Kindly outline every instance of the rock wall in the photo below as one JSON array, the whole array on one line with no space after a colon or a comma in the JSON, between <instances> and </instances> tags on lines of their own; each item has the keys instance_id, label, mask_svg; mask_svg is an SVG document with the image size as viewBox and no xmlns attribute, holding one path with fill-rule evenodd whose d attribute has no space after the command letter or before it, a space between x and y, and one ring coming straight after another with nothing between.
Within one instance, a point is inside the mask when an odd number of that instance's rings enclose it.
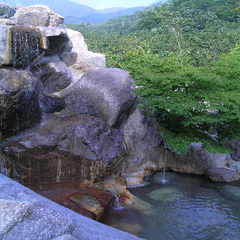
<instances>
[{"instance_id":1,"label":"rock wall","mask_svg":"<svg viewBox=\"0 0 240 240\"><path fill-rule=\"evenodd\" d=\"M2 151L9 156L12 162L9 166L16 169L4 171L18 173L19 179L23 182L79 181L85 179L95 182L103 180L109 176L114 174L123 176L127 184L137 184L142 182L143 178L165 167L177 171L208 175L211 179L228 181L239 179L240 168L235 160L238 160L238 144L227 144L235 151L230 155L214 155L206 152L197 144L190 145L186 154L176 155L164 149L162 137L155 119L146 118L136 107L138 99L131 93L135 87L134 82L129 73L120 69L105 69L105 59L104 55L89 51L81 33L67 29L63 25L63 18L50 10L47 6L36 5L18 9L15 15L0 26L0 67L0 116L1 124L0 133L1 141L8 140L2 144Z\"/></svg>"},{"instance_id":2,"label":"rock wall","mask_svg":"<svg viewBox=\"0 0 240 240\"><path fill-rule=\"evenodd\" d=\"M10 159L11 163L6 171L10 177L18 175L17 180L24 183L77 181L86 180L97 182L101 181L112 175L123 175L129 184L141 182L143 177L159 169L159 160L162 153L160 144L162 140L156 123L145 119L141 113L133 114L136 110L136 96L131 95L135 85L128 72L118 69L105 69L105 56L89 51L81 33L66 29L62 24L64 19L53 12L46 6L37 5L18 9L15 15L4 25L0 25L3 47L0 51L2 71L1 79L2 83L0 116L3 122L1 130L1 140L9 139L2 146L2 150ZM128 161L132 162L133 157L138 155L139 163L129 167ZM129 177L136 172L138 176L133 182ZM135 121L137 127L132 130ZM3 157L2 164L7 161Z\"/></svg>"}]
</instances>

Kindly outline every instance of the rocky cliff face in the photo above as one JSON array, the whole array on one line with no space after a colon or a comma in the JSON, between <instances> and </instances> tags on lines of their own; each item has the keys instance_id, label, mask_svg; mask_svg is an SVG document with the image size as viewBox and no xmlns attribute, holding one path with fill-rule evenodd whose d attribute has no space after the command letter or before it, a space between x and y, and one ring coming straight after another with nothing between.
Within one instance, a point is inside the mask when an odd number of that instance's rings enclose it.
<instances>
[{"instance_id":1,"label":"rocky cliff face","mask_svg":"<svg viewBox=\"0 0 240 240\"><path fill-rule=\"evenodd\" d=\"M11 19L3 21L0 30L0 118L1 122L0 133L0 139L2 143L2 151L8 156L0 157L1 172L5 172L10 176L18 176L18 180L22 182L56 182L88 180L94 182L101 181L112 175L123 176L127 184L137 184L143 181L143 178L165 167L177 171L209 175L213 180L230 181L239 179L240 166L236 161L237 144L228 144L235 152L231 155L215 155L205 152L196 143L189 146L188 153L177 156L164 148L161 135L155 120L143 116L136 106L136 96L132 95L132 91L135 87L134 82L128 72L118 69L105 69L105 59L104 55L89 51L81 33L66 29L63 25L63 18L50 10L47 6L36 5L28 7L20 8Z\"/></svg>"},{"instance_id":2,"label":"rocky cliff face","mask_svg":"<svg viewBox=\"0 0 240 240\"><path fill-rule=\"evenodd\" d=\"M156 124L148 120L139 112L131 117L136 110L136 97L131 94L135 86L130 74L120 69L105 69L105 57L101 54L89 52L82 34L66 28L62 25L63 18L51 11L48 7L40 5L20 8L12 18L0 25L1 43L0 55L1 73L1 92L0 114L1 120L1 140L6 141L2 146L2 150L8 157L2 157L2 163L11 162L4 171L10 176L15 174L20 182L26 183L49 182L59 182L89 180L93 182L99 182L113 175L126 175L129 184L141 182L143 177L160 169L161 137ZM131 130L132 126L129 121L133 124L137 122L138 129ZM134 162L135 158L139 159L138 164L132 165L127 162ZM141 174L130 177L136 172ZM152 128L155 133L148 132ZM149 144L150 137L153 143Z\"/></svg>"}]
</instances>

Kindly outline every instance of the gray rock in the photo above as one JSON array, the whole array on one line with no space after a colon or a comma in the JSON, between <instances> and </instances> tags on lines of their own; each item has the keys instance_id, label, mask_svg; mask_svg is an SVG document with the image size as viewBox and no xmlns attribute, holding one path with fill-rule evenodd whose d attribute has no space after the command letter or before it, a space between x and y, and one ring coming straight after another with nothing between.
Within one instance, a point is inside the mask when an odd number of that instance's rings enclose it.
<instances>
[{"instance_id":1,"label":"gray rock","mask_svg":"<svg viewBox=\"0 0 240 240\"><path fill-rule=\"evenodd\" d=\"M13 239L22 240L26 240L39 239L44 240L51 239L60 235L63 235L73 230L75 226L73 219L68 215L49 209L43 208L35 209L32 214L28 219L24 220L26 221L21 222L2 238L5 240L15 240Z\"/></svg>"},{"instance_id":2,"label":"gray rock","mask_svg":"<svg viewBox=\"0 0 240 240\"><path fill-rule=\"evenodd\" d=\"M240 161L240 139L236 140L238 141L229 141L223 144L228 148L230 148L233 152L230 154L232 159L236 161Z\"/></svg>"},{"instance_id":3,"label":"gray rock","mask_svg":"<svg viewBox=\"0 0 240 240\"><path fill-rule=\"evenodd\" d=\"M107 226L92 220L63 207L37 194L14 181L0 174L0 199L12 200L20 202L25 201L30 202L33 207L33 211L31 216L15 225L7 234L3 236L3 239L15 239L19 240L26 239L43 239L45 240L55 238L59 236L68 235L80 240L82 239L87 240L106 240L104 239L113 240L134 240L141 239L132 235Z\"/></svg>"},{"instance_id":4,"label":"gray rock","mask_svg":"<svg viewBox=\"0 0 240 240\"><path fill-rule=\"evenodd\" d=\"M61 56L62 61L64 61L69 68L73 76L73 81L75 82L79 80L82 76L84 74L89 71L93 69L100 68L105 68L106 66L106 60L104 54L94 53L88 50L87 46L81 33L70 29L67 29L67 33L70 40L65 47Z\"/></svg>"},{"instance_id":5,"label":"gray rock","mask_svg":"<svg viewBox=\"0 0 240 240\"><path fill-rule=\"evenodd\" d=\"M45 49L46 55L62 54L61 53L65 46L69 41L69 40L66 29L63 27L57 27L59 28L53 27L38 27L37 30L40 34L41 35L40 44L41 49Z\"/></svg>"},{"instance_id":6,"label":"gray rock","mask_svg":"<svg viewBox=\"0 0 240 240\"><path fill-rule=\"evenodd\" d=\"M50 26L57 27L62 24L63 24L64 18L61 16L53 12L48 6L42 5L31 5L33 6L23 7L19 8L16 12L16 14L12 17L11 22L12 20L11 24L21 25L28 26L36 27L43 26L43 27Z\"/></svg>"},{"instance_id":7,"label":"gray rock","mask_svg":"<svg viewBox=\"0 0 240 240\"><path fill-rule=\"evenodd\" d=\"M65 236L61 236L51 239L54 240L77 240L77 239L70 235L63 235Z\"/></svg>"},{"instance_id":8,"label":"gray rock","mask_svg":"<svg viewBox=\"0 0 240 240\"><path fill-rule=\"evenodd\" d=\"M92 70L87 73L76 83L69 88L64 91L62 95L66 105L67 109L81 114L85 114L93 116L98 117L106 121L110 126L114 127L118 127L121 123L124 118L128 117L128 113L135 102L136 97L131 94L131 92L134 86L133 81L130 76L128 72L116 68L114 69L98 69Z\"/></svg>"},{"instance_id":9,"label":"gray rock","mask_svg":"<svg viewBox=\"0 0 240 240\"><path fill-rule=\"evenodd\" d=\"M0 199L0 240L3 236L3 235L10 231L16 224L20 222L24 219L29 217L31 215L32 211L32 206L30 202L21 201L16 201L10 200Z\"/></svg>"},{"instance_id":10,"label":"gray rock","mask_svg":"<svg viewBox=\"0 0 240 240\"><path fill-rule=\"evenodd\" d=\"M202 149L202 144L200 143L193 143L187 147L188 152L177 155L168 150L166 154L167 154L167 167L175 171L188 173L192 173L202 175L206 175L208 170L218 168L223 168L226 166L228 159L228 155L226 154L213 154L206 151Z\"/></svg>"},{"instance_id":11,"label":"gray rock","mask_svg":"<svg viewBox=\"0 0 240 240\"><path fill-rule=\"evenodd\" d=\"M40 122L41 116L41 112L38 100L38 97L35 88L37 80L32 74L24 70L19 70L17 71L11 68L7 69L2 68L0 71L0 110L0 118L1 122L0 131L0 139L3 139L7 137L11 136L29 128Z\"/></svg>"},{"instance_id":12,"label":"gray rock","mask_svg":"<svg viewBox=\"0 0 240 240\"><path fill-rule=\"evenodd\" d=\"M216 168L208 170L207 174L212 181L219 182L227 182L238 181L240 179L240 175L236 171L232 169L222 168Z\"/></svg>"},{"instance_id":13,"label":"gray rock","mask_svg":"<svg viewBox=\"0 0 240 240\"><path fill-rule=\"evenodd\" d=\"M23 136L10 141L3 146L3 150L7 155L11 156L13 160L22 182L49 182L72 181L80 181L85 179L93 181L100 181L109 176L115 173L119 173L124 155L124 149L122 145L122 135L120 131L116 129L111 129L106 122L100 119L71 112L63 111L63 112L52 114L47 114L38 129L32 131Z\"/></svg>"},{"instance_id":14,"label":"gray rock","mask_svg":"<svg viewBox=\"0 0 240 240\"><path fill-rule=\"evenodd\" d=\"M41 59L38 63L38 65L32 68L32 71L40 81L41 85L41 87L39 84L39 92L43 93L44 94L48 94L60 91L70 85L72 81L72 77L71 73L64 62L63 63L57 55L52 55L54 56L46 56Z\"/></svg>"},{"instance_id":15,"label":"gray rock","mask_svg":"<svg viewBox=\"0 0 240 240\"><path fill-rule=\"evenodd\" d=\"M160 144L162 140L158 126L154 119L144 117L139 110L135 110L130 116L122 128L123 133L124 145L127 154L123 161L123 165L121 174L125 177L128 185L140 183L145 176L151 175L155 172L164 167L164 163L162 160L164 156L164 150Z\"/></svg>"}]
</instances>

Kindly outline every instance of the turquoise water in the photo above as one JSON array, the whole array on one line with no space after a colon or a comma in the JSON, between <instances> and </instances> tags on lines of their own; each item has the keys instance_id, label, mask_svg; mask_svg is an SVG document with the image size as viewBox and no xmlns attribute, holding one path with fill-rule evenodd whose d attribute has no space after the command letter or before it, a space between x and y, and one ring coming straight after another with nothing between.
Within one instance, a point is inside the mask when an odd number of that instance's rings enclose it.
<instances>
[{"instance_id":1,"label":"turquoise water","mask_svg":"<svg viewBox=\"0 0 240 240\"><path fill-rule=\"evenodd\" d=\"M132 232L138 236L149 240L174 239L220 239L240 239L240 183L230 184L213 183L204 177L188 174L182 174L171 172L167 172L165 177L166 182L162 184L162 173L155 174L154 177L147 179L152 183L144 187L129 189L131 193L152 205L155 210L155 214L151 215L144 215L127 209L118 211L112 212L112 221L129 224L129 228L132 228L131 222L138 226L138 231ZM106 224L111 225L109 218ZM126 225L124 230L126 231Z\"/></svg>"}]
</instances>

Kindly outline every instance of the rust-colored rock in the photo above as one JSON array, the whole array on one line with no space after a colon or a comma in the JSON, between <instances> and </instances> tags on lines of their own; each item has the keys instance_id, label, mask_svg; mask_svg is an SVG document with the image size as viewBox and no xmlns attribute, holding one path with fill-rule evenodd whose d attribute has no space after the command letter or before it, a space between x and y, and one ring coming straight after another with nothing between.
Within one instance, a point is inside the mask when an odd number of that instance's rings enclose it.
<instances>
[{"instance_id":1,"label":"rust-colored rock","mask_svg":"<svg viewBox=\"0 0 240 240\"><path fill-rule=\"evenodd\" d=\"M4 153L10 156L13 160L22 183L58 182L79 181L86 179L95 182L101 181L109 176L120 172L122 161L125 153L122 144L122 135L120 131L116 129L110 128L106 122L100 119L67 111L53 114L47 114L38 128L21 137L11 140L3 146Z\"/></svg>"}]
</instances>

